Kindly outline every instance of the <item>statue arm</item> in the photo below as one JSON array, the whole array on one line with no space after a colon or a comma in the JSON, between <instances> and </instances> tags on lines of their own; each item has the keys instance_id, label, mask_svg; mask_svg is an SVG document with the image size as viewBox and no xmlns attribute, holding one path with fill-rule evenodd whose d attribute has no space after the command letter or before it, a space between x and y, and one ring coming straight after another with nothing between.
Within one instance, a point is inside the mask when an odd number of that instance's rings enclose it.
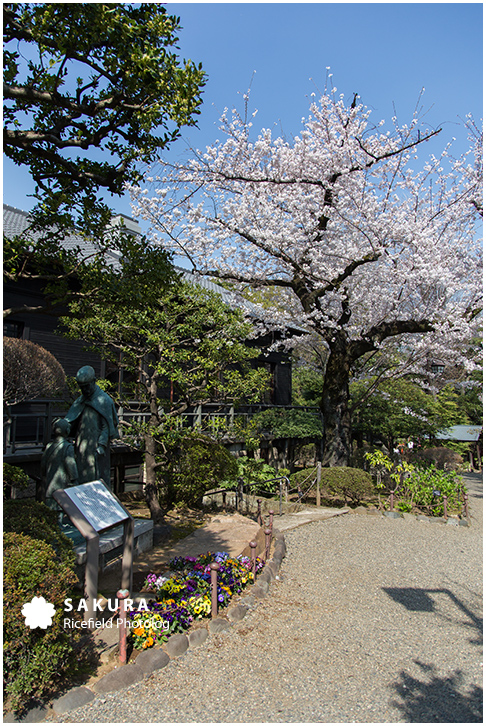
<instances>
[{"instance_id":1,"label":"statue arm","mask_svg":"<svg viewBox=\"0 0 486 726\"><path fill-rule=\"evenodd\" d=\"M111 439L118 437L118 417L115 404L112 398L98 387L97 390L90 403L106 421L108 428L108 435L105 446Z\"/></svg>"},{"instance_id":2,"label":"statue arm","mask_svg":"<svg viewBox=\"0 0 486 726\"><path fill-rule=\"evenodd\" d=\"M78 471L74 452L74 448L71 444L67 450L65 460L65 467L69 478L70 486L78 485Z\"/></svg>"},{"instance_id":3,"label":"statue arm","mask_svg":"<svg viewBox=\"0 0 486 726\"><path fill-rule=\"evenodd\" d=\"M109 427L108 423L104 417L100 415L101 423L101 428L100 433L98 439L98 444L97 451L99 454L103 454L106 447L107 447L110 438L109 433Z\"/></svg>"}]
</instances>

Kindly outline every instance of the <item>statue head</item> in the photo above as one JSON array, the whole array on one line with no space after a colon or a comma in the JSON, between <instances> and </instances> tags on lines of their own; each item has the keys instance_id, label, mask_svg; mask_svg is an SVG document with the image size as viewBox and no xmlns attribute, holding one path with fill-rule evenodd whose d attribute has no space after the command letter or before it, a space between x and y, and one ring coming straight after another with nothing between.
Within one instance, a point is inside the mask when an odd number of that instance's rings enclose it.
<instances>
[{"instance_id":1,"label":"statue head","mask_svg":"<svg viewBox=\"0 0 486 726\"><path fill-rule=\"evenodd\" d=\"M93 366L85 366L78 370L76 375L76 379L79 385L81 391L85 398L90 398L93 394L95 389L96 383L96 375Z\"/></svg>"},{"instance_id":2,"label":"statue head","mask_svg":"<svg viewBox=\"0 0 486 726\"><path fill-rule=\"evenodd\" d=\"M60 418L53 421L52 428L54 436L61 436L65 438L69 435L70 431L70 423L65 419Z\"/></svg>"}]
</instances>

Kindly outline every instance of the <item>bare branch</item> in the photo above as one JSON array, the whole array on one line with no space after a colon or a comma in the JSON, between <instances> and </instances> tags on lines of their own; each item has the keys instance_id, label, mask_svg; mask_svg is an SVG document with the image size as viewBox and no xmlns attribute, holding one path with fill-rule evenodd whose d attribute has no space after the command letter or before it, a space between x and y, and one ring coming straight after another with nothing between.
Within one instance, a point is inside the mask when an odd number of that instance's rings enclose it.
<instances>
[{"instance_id":1,"label":"bare branch","mask_svg":"<svg viewBox=\"0 0 486 726\"><path fill-rule=\"evenodd\" d=\"M375 350L385 339L399 335L406 334L413 334L433 332L434 328L433 324L427 320L397 320L393 321L385 321L371 328L367 333L363 333L361 340L352 341L350 344L352 360L356 360L365 353Z\"/></svg>"},{"instance_id":2,"label":"bare branch","mask_svg":"<svg viewBox=\"0 0 486 726\"><path fill-rule=\"evenodd\" d=\"M317 298L321 297L327 293L338 289L346 279L350 277L355 270L365 264L371 262L375 262L379 259L381 255L377 253L371 253L358 260L354 260L333 280L326 285L316 290L312 293L313 297Z\"/></svg>"}]
</instances>

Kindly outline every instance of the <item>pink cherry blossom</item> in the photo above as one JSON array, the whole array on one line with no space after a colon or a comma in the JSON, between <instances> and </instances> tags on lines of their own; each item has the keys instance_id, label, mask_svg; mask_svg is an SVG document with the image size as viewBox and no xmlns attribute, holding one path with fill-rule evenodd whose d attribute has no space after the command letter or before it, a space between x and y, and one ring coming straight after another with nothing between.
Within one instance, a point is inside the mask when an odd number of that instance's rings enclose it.
<instances>
[{"instance_id":1,"label":"pink cherry blossom","mask_svg":"<svg viewBox=\"0 0 486 726\"><path fill-rule=\"evenodd\" d=\"M325 462L332 465L347 463L350 451L350 418L347 403L349 382L356 360L376 352L398 356L401 372L420 372L432 355L463 366L470 365L466 350L474 333L481 304L482 266L478 216L482 211L482 136L470 118L467 122L471 135L470 150L458 159L453 158L454 141L447 141L442 155L431 155L419 169L416 153L441 130L424 128L417 113L406 126L393 119L393 132L385 131L383 122L375 123L357 95L349 106L333 92L314 101L299 135L290 140L273 136L271 129L263 129L256 137L247 120L225 110L221 120L222 139L204 151L192 151L184 162L159 162L156 181L146 189L131 187L134 214L151 221L151 239L179 255L184 255L195 271L251 287L273 287L281 292L280 303L267 314L267 325L284 326L292 321L320 338L329 349L322 406L325 428Z\"/></svg>"}]
</instances>

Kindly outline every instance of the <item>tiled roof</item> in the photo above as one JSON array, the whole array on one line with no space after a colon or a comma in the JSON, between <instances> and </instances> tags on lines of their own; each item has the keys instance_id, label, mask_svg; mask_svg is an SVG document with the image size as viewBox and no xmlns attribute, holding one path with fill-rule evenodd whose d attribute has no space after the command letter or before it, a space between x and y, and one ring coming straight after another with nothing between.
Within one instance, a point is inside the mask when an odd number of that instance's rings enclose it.
<instances>
[{"instance_id":1,"label":"tiled roof","mask_svg":"<svg viewBox=\"0 0 486 726\"><path fill-rule=\"evenodd\" d=\"M22 234L29 228L29 213L23 211L5 204L3 206L3 232L6 237L9 238ZM224 301L231 306L235 304L235 296L206 278L200 277L193 274L182 268L177 268L182 274L187 281L198 285L204 289L220 294ZM63 240L63 244L67 249L71 249L77 246L82 246L83 250L89 253L91 249L95 250L95 245L83 238L72 235L67 235ZM238 306L246 308L250 314L261 317L261 309L251 303L240 296L239 295ZM28 231L28 236L33 242L40 237L38 233Z\"/></svg>"},{"instance_id":2,"label":"tiled roof","mask_svg":"<svg viewBox=\"0 0 486 726\"><path fill-rule=\"evenodd\" d=\"M182 268L177 268L178 271L181 272L184 279L191 283L196 284L206 290L219 294L225 304L232 308L237 307L245 309L246 313L255 318L262 319L264 313L263 309L246 299L238 293L233 293L218 285L211 280L200 276L195 275Z\"/></svg>"},{"instance_id":3,"label":"tiled roof","mask_svg":"<svg viewBox=\"0 0 486 726\"><path fill-rule=\"evenodd\" d=\"M437 439L443 439L467 442L477 442L482 432L482 426L466 425L457 425L451 427L448 429L440 431L437 435Z\"/></svg>"},{"instance_id":4,"label":"tiled roof","mask_svg":"<svg viewBox=\"0 0 486 726\"><path fill-rule=\"evenodd\" d=\"M28 213L5 204L3 206L3 234L8 238L23 234L27 231L27 238L34 242L40 237L40 233L29 230L30 221ZM95 252L96 248L95 244L79 236L71 234L66 234L63 239L63 246L67 249L73 249L79 246L83 247L83 250L87 253Z\"/></svg>"},{"instance_id":5,"label":"tiled roof","mask_svg":"<svg viewBox=\"0 0 486 726\"><path fill-rule=\"evenodd\" d=\"M22 233L28 226L28 213L5 204L3 206L3 232L6 237L10 238Z\"/></svg>"},{"instance_id":6,"label":"tiled roof","mask_svg":"<svg viewBox=\"0 0 486 726\"><path fill-rule=\"evenodd\" d=\"M8 238L23 234L27 231L26 237L33 242L39 239L41 233L29 230L30 220L29 213L13 207L9 205L3 204L3 234ZM62 238L62 243L66 250L72 250L81 248L83 252L83 256L88 256L96 253L99 249L93 241L75 234L67 234ZM119 254L108 250L107 253L114 261L115 266L119 258Z\"/></svg>"}]
</instances>

